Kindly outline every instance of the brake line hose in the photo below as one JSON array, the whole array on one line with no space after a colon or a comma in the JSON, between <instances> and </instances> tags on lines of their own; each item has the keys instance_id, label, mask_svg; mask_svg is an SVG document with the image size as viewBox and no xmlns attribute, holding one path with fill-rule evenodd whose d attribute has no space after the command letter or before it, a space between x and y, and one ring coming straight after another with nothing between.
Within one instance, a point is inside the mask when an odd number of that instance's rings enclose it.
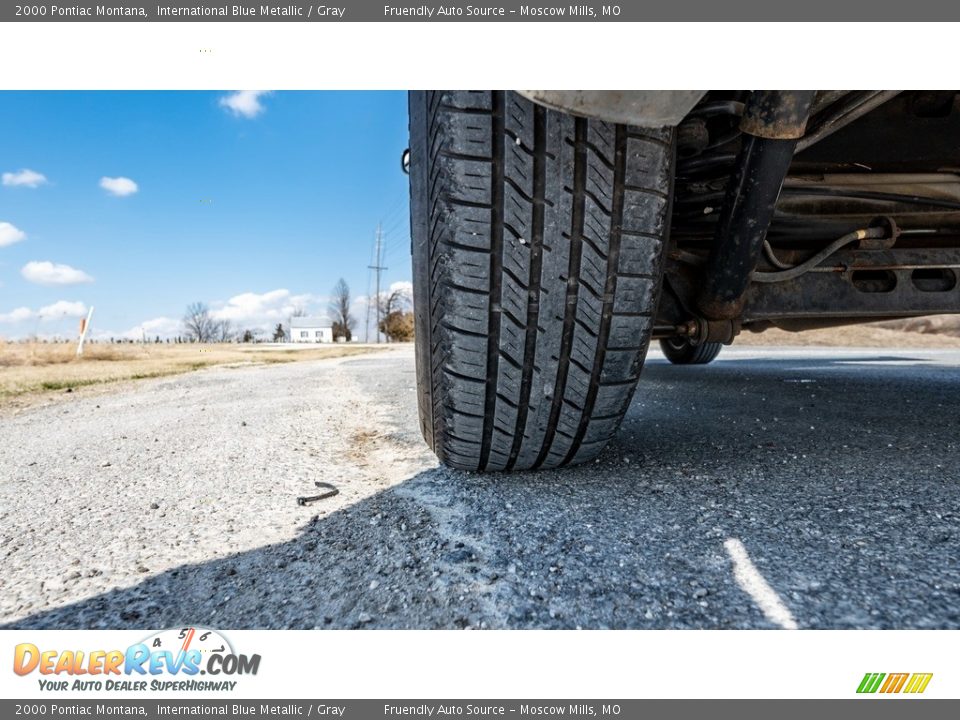
<instances>
[{"instance_id":1,"label":"brake line hose","mask_svg":"<svg viewBox=\"0 0 960 720\"><path fill-rule=\"evenodd\" d=\"M764 240L764 250L771 263L779 267L785 267L788 269L772 272L754 272L751 279L755 282L764 283L772 283L789 281L798 277L813 269L836 252L852 242L872 238L881 238L885 236L887 231L885 227L872 227L870 228L860 229L842 236L814 255L796 266L789 266L778 258L776 256L768 241Z\"/></svg>"},{"instance_id":2,"label":"brake line hose","mask_svg":"<svg viewBox=\"0 0 960 720\"><path fill-rule=\"evenodd\" d=\"M765 256L770 263L780 270L787 270L792 268L793 266L788 263L783 261L778 258L768 240L765 239L763 246Z\"/></svg>"}]
</instances>

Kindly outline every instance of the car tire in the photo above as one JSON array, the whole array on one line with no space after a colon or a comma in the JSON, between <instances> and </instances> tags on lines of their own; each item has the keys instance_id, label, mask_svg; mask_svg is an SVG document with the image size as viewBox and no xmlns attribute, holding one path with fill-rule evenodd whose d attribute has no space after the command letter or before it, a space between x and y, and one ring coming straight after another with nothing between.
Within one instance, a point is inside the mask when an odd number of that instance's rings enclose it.
<instances>
[{"instance_id":1,"label":"car tire","mask_svg":"<svg viewBox=\"0 0 960 720\"><path fill-rule=\"evenodd\" d=\"M708 342L695 345L686 338L665 338L660 340L660 346L663 353L672 364L683 365L696 365L707 364L713 361L718 355L723 346L722 343Z\"/></svg>"},{"instance_id":2,"label":"car tire","mask_svg":"<svg viewBox=\"0 0 960 720\"><path fill-rule=\"evenodd\" d=\"M632 397L646 354L661 283L664 248L670 214L674 145L672 129L642 129L580 118L541 107L512 92L443 91L410 93L410 185L419 411L423 436L444 464L469 471L502 471L552 468L593 459L616 432Z\"/></svg>"}]
</instances>

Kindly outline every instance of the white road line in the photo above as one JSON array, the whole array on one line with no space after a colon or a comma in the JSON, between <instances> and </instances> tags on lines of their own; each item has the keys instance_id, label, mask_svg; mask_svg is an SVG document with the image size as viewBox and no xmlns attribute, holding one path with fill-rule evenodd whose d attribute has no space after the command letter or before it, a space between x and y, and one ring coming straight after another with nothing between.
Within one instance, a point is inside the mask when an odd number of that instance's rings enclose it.
<instances>
[{"instance_id":1,"label":"white road line","mask_svg":"<svg viewBox=\"0 0 960 720\"><path fill-rule=\"evenodd\" d=\"M751 560L745 546L737 539L731 538L724 541L724 546L733 564L734 578L741 589L750 596L768 620L778 625L784 629L799 629L792 614L775 591L766 581Z\"/></svg>"}]
</instances>

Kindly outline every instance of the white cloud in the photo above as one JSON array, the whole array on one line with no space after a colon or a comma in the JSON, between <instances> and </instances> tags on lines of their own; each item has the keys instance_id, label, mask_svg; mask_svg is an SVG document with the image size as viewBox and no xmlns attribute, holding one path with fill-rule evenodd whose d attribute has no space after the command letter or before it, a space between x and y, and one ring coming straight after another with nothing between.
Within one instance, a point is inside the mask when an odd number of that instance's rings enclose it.
<instances>
[{"instance_id":1,"label":"white cloud","mask_svg":"<svg viewBox=\"0 0 960 720\"><path fill-rule=\"evenodd\" d=\"M87 306L81 301L66 301L62 300L35 311L27 307L20 307L6 313L0 313L0 323L17 323L36 318L45 321L53 321L68 317L84 317L87 313Z\"/></svg>"},{"instance_id":2,"label":"white cloud","mask_svg":"<svg viewBox=\"0 0 960 720\"><path fill-rule=\"evenodd\" d=\"M43 285L67 285L93 282L93 278L83 271L64 264L58 264L47 261L30 261L21 270L21 275L28 281Z\"/></svg>"},{"instance_id":3,"label":"white cloud","mask_svg":"<svg viewBox=\"0 0 960 720\"><path fill-rule=\"evenodd\" d=\"M0 247L8 246L26 239L27 235L9 222L0 222Z\"/></svg>"},{"instance_id":4,"label":"white cloud","mask_svg":"<svg viewBox=\"0 0 960 720\"><path fill-rule=\"evenodd\" d=\"M162 338L173 337L181 333L181 324L179 320L172 318L162 316L145 321L123 333L118 336L134 340L140 340L145 336L148 341L154 339L157 335ZM111 337L111 333L98 333L98 337Z\"/></svg>"},{"instance_id":5,"label":"white cloud","mask_svg":"<svg viewBox=\"0 0 960 720\"><path fill-rule=\"evenodd\" d=\"M64 317L84 317L87 313L87 308L83 302L77 301L70 302L61 300L53 304L40 308L37 314L42 320L52 320Z\"/></svg>"},{"instance_id":6,"label":"white cloud","mask_svg":"<svg viewBox=\"0 0 960 720\"><path fill-rule=\"evenodd\" d=\"M279 289L260 294L249 292L243 293L230 298L224 306L211 312L214 319L239 322L261 317L279 317L283 307L289 303L290 293L287 289Z\"/></svg>"},{"instance_id":7,"label":"white cloud","mask_svg":"<svg viewBox=\"0 0 960 720\"><path fill-rule=\"evenodd\" d=\"M412 300L413 294L413 286L411 281L398 281L391 284L388 291L389 293L400 292Z\"/></svg>"},{"instance_id":8,"label":"white cloud","mask_svg":"<svg viewBox=\"0 0 960 720\"><path fill-rule=\"evenodd\" d=\"M309 294L292 295L289 290L281 288L263 293L246 292L232 297L225 303L215 304L211 310L211 317L216 320L228 320L238 327L269 328L279 322L285 324L294 312L300 310L310 315L324 314L328 298Z\"/></svg>"},{"instance_id":9,"label":"white cloud","mask_svg":"<svg viewBox=\"0 0 960 720\"><path fill-rule=\"evenodd\" d=\"M140 325L145 331L155 333L172 332L176 331L180 325L180 321L176 319L165 317L158 317L144 322Z\"/></svg>"},{"instance_id":10,"label":"white cloud","mask_svg":"<svg viewBox=\"0 0 960 720\"><path fill-rule=\"evenodd\" d=\"M102 177L98 185L112 195L119 197L123 197L131 195L139 191L138 184L130 178L122 177Z\"/></svg>"},{"instance_id":11,"label":"white cloud","mask_svg":"<svg viewBox=\"0 0 960 720\"><path fill-rule=\"evenodd\" d=\"M5 323L14 323L23 321L32 318L34 315L33 311L27 307L19 307L7 313L0 313L0 322Z\"/></svg>"},{"instance_id":12,"label":"white cloud","mask_svg":"<svg viewBox=\"0 0 960 720\"><path fill-rule=\"evenodd\" d=\"M36 188L48 182L47 178L42 174L33 170L24 168L16 172L4 172L2 175L2 185L12 187L23 187Z\"/></svg>"},{"instance_id":13,"label":"white cloud","mask_svg":"<svg viewBox=\"0 0 960 720\"><path fill-rule=\"evenodd\" d=\"M265 108L259 100L270 93L270 91L244 90L234 92L219 99L220 106L227 109L236 116L241 116L247 118L253 118L265 111Z\"/></svg>"}]
</instances>

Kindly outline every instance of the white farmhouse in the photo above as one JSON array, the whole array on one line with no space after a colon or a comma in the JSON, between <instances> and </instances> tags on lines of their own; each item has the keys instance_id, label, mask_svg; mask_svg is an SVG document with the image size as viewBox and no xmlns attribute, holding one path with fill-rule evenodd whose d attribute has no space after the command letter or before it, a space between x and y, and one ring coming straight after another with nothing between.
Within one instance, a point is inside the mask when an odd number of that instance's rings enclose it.
<instances>
[{"instance_id":1,"label":"white farmhouse","mask_svg":"<svg viewBox=\"0 0 960 720\"><path fill-rule=\"evenodd\" d=\"M328 343L333 342L333 322L328 318L323 316L309 317L292 317L289 324L291 343Z\"/></svg>"}]
</instances>

